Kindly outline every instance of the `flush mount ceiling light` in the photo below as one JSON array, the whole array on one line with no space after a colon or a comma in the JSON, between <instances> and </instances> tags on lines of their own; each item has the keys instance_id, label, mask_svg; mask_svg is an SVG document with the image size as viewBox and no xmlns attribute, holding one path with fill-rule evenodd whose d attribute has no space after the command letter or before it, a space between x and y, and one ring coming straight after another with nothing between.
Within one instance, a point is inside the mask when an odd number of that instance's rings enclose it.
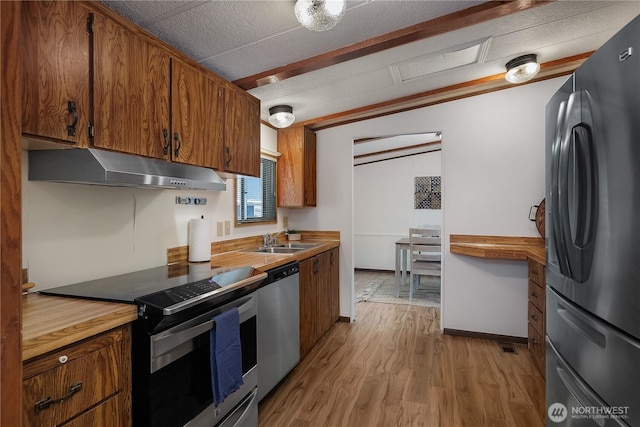
<instances>
[{"instance_id":1,"label":"flush mount ceiling light","mask_svg":"<svg viewBox=\"0 0 640 427\"><path fill-rule=\"evenodd\" d=\"M277 105L269 109L269 123L277 128L285 128L289 126L294 122L295 118L292 112L292 107L287 105Z\"/></svg>"},{"instance_id":2,"label":"flush mount ceiling light","mask_svg":"<svg viewBox=\"0 0 640 427\"><path fill-rule=\"evenodd\" d=\"M305 27L314 31L323 31L331 29L340 21L344 14L346 9L346 0L297 0L295 7L295 14L298 21Z\"/></svg>"},{"instance_id":3,"label":"flush mount ceiling light","mask_svg":"<svg viewBox=\"0 0 640 427\"><path fill-rule=\"evenodd\" d=\"M513 59L506 63L506 67L507 71L505 75L506 80L511 83L522 83L533 79L537 74L539 72L540 66L537 62L537 54L528 54Z\"/></svg>"}]
</instances>

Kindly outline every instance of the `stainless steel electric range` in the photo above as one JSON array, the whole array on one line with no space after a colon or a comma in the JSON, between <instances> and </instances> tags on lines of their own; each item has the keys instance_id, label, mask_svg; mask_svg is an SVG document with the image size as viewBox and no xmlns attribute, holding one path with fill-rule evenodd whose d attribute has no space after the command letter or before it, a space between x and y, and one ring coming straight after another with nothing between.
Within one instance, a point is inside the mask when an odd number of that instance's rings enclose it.
<instances>
[{"instance_id":1,"label":"stainless steel electric range","mask_svg":"<svg viewBox=\"0 0 640 427\"><path fill-rule=\"evenodd\" d=\"M132 405L133 423L135 427L220 426L257 426L257 331L255 291L268 274L250 267L228 268L212 268L208 265L193 265L181 264L160 267L44 290L41 294L82 298L134 304L138 306L138 318L132 325ZM209 332L216 326L211 318L231 308L237 308L240 315L240 333L242 357L243 386L216 408L212 399Z\"/></svg>"}]
</instances>

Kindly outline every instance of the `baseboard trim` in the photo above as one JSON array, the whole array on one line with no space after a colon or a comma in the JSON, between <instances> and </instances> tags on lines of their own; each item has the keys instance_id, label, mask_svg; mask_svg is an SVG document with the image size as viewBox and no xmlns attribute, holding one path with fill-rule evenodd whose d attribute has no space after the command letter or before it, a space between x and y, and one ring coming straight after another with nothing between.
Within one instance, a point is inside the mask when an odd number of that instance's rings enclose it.
<instances>
[{"instance_id":1,"label":"baseboard trim","mask_svg":"<svg viewBox=\"0 0 640 427\"><path fill-rule=\"evenodd\" d=\"M447 335L468 337L473 338L477 338L498 341L510 342L522 344L527 344L529 340L525 337L519 337L485 333L479 332L460 330L454 329L444 328L443 333Z\"/></svg>"},{"instance_id":2,"label":"baseboard trim","mask_svg":"<svg viewBox=\"0 0 640 427\"><path fill-rule=\"evenodd\" d=\"M392 273L396 272L393 270L381 269L377 269L359 268L354 268L354 271L363 272L371 272L376 273L374 272L387 273Z\"/></svg>"},{"instance_id":3,"label":"baseboard trim","mask_svg":"<svg viewBox=\"0 0 640 427\"><path fill-rule=\"evenodd\" d=\"M350 317L344 316L340 316L338 319L339 322L343 322L350 323L351 321Z\"/></svg>"}]
</instances>

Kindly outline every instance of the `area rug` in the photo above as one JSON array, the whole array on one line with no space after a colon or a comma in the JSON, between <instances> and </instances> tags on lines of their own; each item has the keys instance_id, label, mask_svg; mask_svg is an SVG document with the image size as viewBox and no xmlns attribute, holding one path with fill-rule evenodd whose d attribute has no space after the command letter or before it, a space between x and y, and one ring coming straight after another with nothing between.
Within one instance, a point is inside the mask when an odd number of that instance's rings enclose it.
<instances>
[{"instance_id":1,"label":"area rug","mask_svg":"<svg viewBox=\"0 0 640 427\"><path fill-rule=\"evenodd\" d=\"M395 282L395 277L391 276L390 278L385 278L379 281L372 283L364 288L356 297L356 302L371 302L397 304L414 305L432 307L440 307L440 278L435 278L421 277L421 283L414 292L412 301L409 301L409 283L401 284L399 297L395 296L396 289Z\"/></svg>"}]
</instances>

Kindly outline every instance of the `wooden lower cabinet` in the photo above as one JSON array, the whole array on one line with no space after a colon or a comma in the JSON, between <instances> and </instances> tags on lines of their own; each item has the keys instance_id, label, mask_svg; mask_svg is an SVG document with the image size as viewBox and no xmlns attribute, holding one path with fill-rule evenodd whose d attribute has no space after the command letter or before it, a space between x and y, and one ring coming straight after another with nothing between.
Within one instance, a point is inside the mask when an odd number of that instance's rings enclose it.
<instances>
[{"instance_id":1,"label":"wooden lower cabinet","mask_svg":"<svg viewBox=\"0 0 640 427\"><path fill-rule=\"evenodd\" d=\"M331 327L339 318L339 279L338 248L324 252L300 262L300 358L305 357L318 341Z\"/></svg>"},{"instance_id":2,"label":"wooden lower cabinet","mask_svg":"<svg viewBox=\"0 0 640 427\"><path fill-rule=\"evenodd\" d=\"M127 325L26 361L23 368L23 426L85 426L100 427L131 426L130 394L131 389L130 342L130 326Z\"/></svg>"},{"instance_id":3,"label":"wooden lower cabinet","mask_svg":"<svg viewBox=\"0 0 640 427\"><path fill-rule=\"evenodd\" d=\"M545 292L545 274L544 265L529 258L528 265L529 274L528 293L528 345L532 352L534 363L544 378L546 369L545 360L545 338L546 330L545 307L546 303Z\"/></svg>"}]
</instances>

